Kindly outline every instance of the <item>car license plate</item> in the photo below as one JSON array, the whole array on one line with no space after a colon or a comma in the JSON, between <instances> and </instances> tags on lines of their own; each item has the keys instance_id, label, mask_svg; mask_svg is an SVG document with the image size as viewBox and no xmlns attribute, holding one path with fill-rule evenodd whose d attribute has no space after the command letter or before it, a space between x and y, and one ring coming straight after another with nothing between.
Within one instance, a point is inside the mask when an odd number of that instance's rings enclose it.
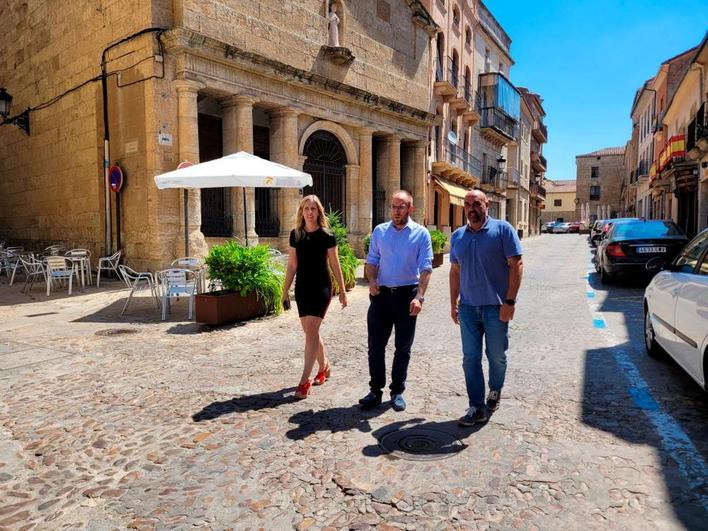
<instances>
[{"instance_id":1,"label":"car license plate","mask_svg":"<svg viewBox=\"0 0 708 531\"><path fill-rule=\"evenodd\" d=\"M649 247L638 247L637 250L638 253L666 253L666 247L655 246L651 246Z\"/></svg>"}]
</instances>

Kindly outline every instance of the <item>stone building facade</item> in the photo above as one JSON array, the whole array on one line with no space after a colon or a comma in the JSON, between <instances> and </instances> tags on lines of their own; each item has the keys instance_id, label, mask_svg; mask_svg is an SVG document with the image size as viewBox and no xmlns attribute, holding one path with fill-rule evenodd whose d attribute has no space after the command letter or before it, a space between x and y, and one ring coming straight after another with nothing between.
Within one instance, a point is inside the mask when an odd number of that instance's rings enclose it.
<instances>
[{"instance_id":1,"label":"stone building facade","mask_svg":"<svg viewBox=\"0 0 708 531\"><path fill-rule=\"evenodd\" d=\"M334 1L340 42L332 42L328 30L329 0L154 0L136 5L128 0L104 4L95 10L68 4L57 14L46 1L33 4L12 0L8 10L8 28L0 38L0 72L17 108L30 107L31 135L7 126L0 133L0 237L37 247L49 242L90 248L97 255L122 247L129 263L140 268L160 268L184 252L181 190L157 191L154 176L174 169L181 160L204 161L242 150L312 173L315 184L304 193L317 193L329 208L341 211L355 243L386 215L386 202L393 191L403 187L414 193L418 213L426 210L425 163L428 132L436 120L429 110L430 41L437 28L419 0ZM210 243L234 236L285 248L299 198L297 190L207 189L189 192L190 255L203 255ZM108 145L107 163L118 163L127 177L120 195L105 191L104 145Z\"/></svg>"},{"instance_id":2,"label":"stone building facade","mask_svg":"<svg viewBox=\"0 0 708 531\"><path fill-rule=\"evenodd\" d=\"M581 219L576 216L576 180L551 180L547 179L545 182L546 195L545 208L542 212L541 217L542 223L553 221L571 222Z\"/></svg>"},{"instance_id":3,"label":"stone building facade","mask_svg":"<svg viewBox=\"0 0 708 531\"><path fill-rule=\"evenodd\" d=\"M575 208L575 220L581 219L581 205L584 205L589 213L589 222L591 223L598 219L605 219L617 217L621 210L621 189L624 177L624 147L611 147L576 156L576 193L578 201Z\"/></svg>"},{"instance_id":4,"label":"stone building facade","mask_svg":"<svg viewBox=\"0 0 708 531\"><path fill-rule=\"evenodd\" d=\"M521 88L522 97L529 109L533 120L531 128L530 143L530 158L531 162L529 192L529 231L531 235L539 234L542 221L542 212L546 206L546 189L544 185L547 162L543 154L543 145L547 142L548 136L547 129L543 121L546 114L543 105L543 101L539 94L531 92L527 89Z\"/></svg>"}]
</instances>

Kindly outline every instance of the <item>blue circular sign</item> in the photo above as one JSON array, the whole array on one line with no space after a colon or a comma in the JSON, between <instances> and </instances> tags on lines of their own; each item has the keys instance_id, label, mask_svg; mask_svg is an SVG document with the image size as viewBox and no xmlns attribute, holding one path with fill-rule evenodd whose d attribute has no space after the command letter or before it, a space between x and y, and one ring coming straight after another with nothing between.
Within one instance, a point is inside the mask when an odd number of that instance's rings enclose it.
<instances>
[{"instance_id":1,"label":"blue circular sign","mask_svg":"<svg viewBox=\"0 0 708 531\"><path fill-rule=\"evenodd\" d=\"M109 170L109 174L108 179L110 188L112 192L119 192L122 187L124 182L124 178L123 173L121 169L118 165L113 165Z\"/></svg>"}]
</instances>

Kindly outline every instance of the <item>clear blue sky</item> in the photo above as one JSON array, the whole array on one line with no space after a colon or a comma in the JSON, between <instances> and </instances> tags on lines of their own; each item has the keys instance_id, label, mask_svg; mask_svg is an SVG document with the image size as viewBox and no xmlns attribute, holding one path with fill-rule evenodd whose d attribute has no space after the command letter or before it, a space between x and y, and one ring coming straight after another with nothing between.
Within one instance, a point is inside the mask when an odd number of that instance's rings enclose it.
<instances>
[{"instance_id":1,"label":"clear blue sky","mask_svg":"<svg viewBox=\"0 0 708 531\"><path fill-rule=\"evenodd\" d=\"M483 0L512 39L511 51L515 64L511 71L511 81L518 86L523 86L543 97L549 139L543 150L548 164L546 177L552 179L575 179L575 155L606 147L622 146L630 138L631 130L630 111L635 91L647 79L654 76L663 61L700 43L708 27L708 0L595 0L549 0L535 1Z\"/></svg>"}]
</instances>

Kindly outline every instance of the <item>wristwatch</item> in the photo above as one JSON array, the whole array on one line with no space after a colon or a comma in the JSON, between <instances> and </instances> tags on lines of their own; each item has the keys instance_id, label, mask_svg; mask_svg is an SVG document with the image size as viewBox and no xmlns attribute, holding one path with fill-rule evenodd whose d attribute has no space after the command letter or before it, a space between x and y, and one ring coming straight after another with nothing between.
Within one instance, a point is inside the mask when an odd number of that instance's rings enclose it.
<instances>
[{"instance_id":1,"label":"wristwatch","mask_svg":"<svg viewBox=\"0 0 708 531\"><path fill-rule=\"evenodd\" d=\"M514 306L516 301L516 299L505 299L504 303L507 305L512 306Z\"/></svg>"},{"instance_id":2,"label":"wristwatch","mask_svg":"<svg viewBox=\"0 0 708 531\"><path fill-rule=\"evenodd\" d=\"M420 302L423 303L425 302L425 298L424 297L420 295L416 295L415 298L416 299Z\"/></svg>"}]
</instances>

